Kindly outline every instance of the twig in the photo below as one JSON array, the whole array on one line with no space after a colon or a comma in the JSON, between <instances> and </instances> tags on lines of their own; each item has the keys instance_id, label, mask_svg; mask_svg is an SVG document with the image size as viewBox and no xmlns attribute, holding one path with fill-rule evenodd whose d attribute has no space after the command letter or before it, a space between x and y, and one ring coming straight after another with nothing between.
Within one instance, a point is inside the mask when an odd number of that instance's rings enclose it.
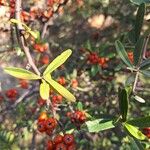
<instances>
[{"instance_id":1,"label":"twig","mask_svg":"<svg viewBox=\"0 0 150 150\"><path fill-rule=\"evenodd\" d=\"M31 57L30 51L25 41L25 39L24 35L20 32L24 30L23 26L21 25L23 24L17 24L17 31L19 34L19 38L18 36L19 40L18 38L20 44L24 51L29 63L36 74L40 76L40 73L38 69L33 60L32 55ZM15 12L16 10L15 15L16 18L20 23L21 21L20 15L21 17L20 13L21 9L21 5L22 1L20 0L16 0L16 3Z\"/></svg>"}]
</instances>

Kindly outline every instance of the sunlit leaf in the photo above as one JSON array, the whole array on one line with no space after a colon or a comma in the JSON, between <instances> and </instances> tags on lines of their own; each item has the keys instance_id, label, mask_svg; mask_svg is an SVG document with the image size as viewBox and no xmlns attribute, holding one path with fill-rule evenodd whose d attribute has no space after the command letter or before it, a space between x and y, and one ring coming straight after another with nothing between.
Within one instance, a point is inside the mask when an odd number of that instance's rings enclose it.
<instances>
[{"instance_id":1,"label":"sunlit leaf","mask_svg":"<svg viewBox=\"0 0 150 150\"><path fill-rule=\"evenodd\" d=\"M74 94L71 94L68 90L58 83L51 78L50 79L47 75L44 79L53 87L56 91L69 101L75 102L74 101L77 99L72 95Z\"/></svg>"},{"instance_id":2,"label":"sunlit leaf","mask_svg":"<svg viewBox=\"0 0 150 150\"><path fill-rule=\"evenodd\" d=\"M115 45L117 52L122 60L127 66L132 68L133 66L130 61L128 57L127 52L126 52L124 47L122 43L118 40L115 42Z\"/></svg>"},{"instance_id":3,"label":"sunlit leaf","mask_svg":"<svg viewBox=\"0 0 150 150\"><path fill-rule=\"evenodd\" d=\"M11 67L8 67L4 68L4 71L9 74L17 78L30 80L34 80L41 79L41 77L35 74L34 73L27 70L21 68Z\"/></svg>"},{"instance_id":4,"label":"sunlit leaf","mask_svg":"<svg viewBox=\"0 0 150 150\"><path fill-rule=\"evenodd\" d=\"M66 51L62 53L58 56L50 63L46 69L43 74L45 76L48 72L50 74L51 73L65 62L72 53L73 52L69 49L70 50L66 50Z\"/></svg>"},{"instance_id":5,"label":"sunlit leaf","mask_svg":"<svg viewBox=\"0 0 150 150\"><path fill-rule=\"evenodd\" d=\"M139 130L134 126L130 124L126 123L125 122L124 126L127 131L134 137L140 140L145 140L146 138L146 136Z\"/></svg>"},{"instance_id":6,"label":"sunlit leaf","mask_svg":"<svg viewBox=\"0 0 150 150\"><path fill-rule=\"evenodd\" d=\"M40 95L43 99L47 100L49 97L50 87L48 83L44 80L42 80L42 83L40 85Z\"/></svg>"},{"instance_id":7,"label":"sunlit leaf","mask_svg":"<svg viewBox=\"0 0 150 150\"><path fill-rule=\"evenodd\" d=\"M106 130L112 128L114 128L115 127L113 123L113 120L105 119L98 119L91 121L87 121L86 124L89 132L95 133L93 132L97 133L101 131Z\"/></svg>"},{"instance_id":8,"label":"sunlit leaf","mask_svg":"<svg viewBox=\"0 0 150 150\"><path fill-rule=\"evenodd\" d=\"M135 94L134 99L141 103L145 103L145 100L142 98L136 95Z\"/></svg>"}]
</instances>

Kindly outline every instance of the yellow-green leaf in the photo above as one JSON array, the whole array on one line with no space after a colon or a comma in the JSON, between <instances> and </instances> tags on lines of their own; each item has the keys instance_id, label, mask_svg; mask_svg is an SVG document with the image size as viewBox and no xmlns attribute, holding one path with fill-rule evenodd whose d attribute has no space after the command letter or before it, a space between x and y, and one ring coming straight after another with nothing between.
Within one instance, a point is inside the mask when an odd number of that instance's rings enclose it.
<instances>
[{"instance_id":1,"label":"yellow-green leaf","mask_svg":"<svg viewBox=\"0 0 150 150\"><path fill-rule=\"evenodd\" d=\"M125 123L124 126L127 131L134 137L140 140L142 140L146 139L146 136L134 126L130 125L132 124Z\"/></svg>"},{"instance_id":2,"label":"yellow-green leaf","mask_svg":"<svg viewBox=\"0 0 150 150\"><path fill-rule=\"evenodd\" d=\"M68 58L71 54L73 52L69 49L67 50L66 51L62 53L58 56L50 63L46 69L43 74L44 76L49 73L50 74L52 72L64 63Z\"/></svg>"},{"instance_id":3,"label":"yellow-green leaf","mask_svg":"<svg viewBox=\"0 0 150 150\"><path fill-rule=\"evenodd\" d=\"M32 29L30 28L24 23L23 23L20 21L16 19L10 19L10 22L16 24L20 24L26 29L24 30L28 30L28 31Z\"/></svg>"},{"instance_id":4,"label":"yellow-green leaf","mask_svg":"<svg viewBox=\"0 0 150 150\"><path fill-rule=\"evenodd\" d=\"M47 76L44 78L55 90L69 101L70 101L74 102L76 99L73 94L72 94L65 88L61 85L55 81L50 77Z\"/></svg>"},{"instance_id":5,"label":"yellow-green leaf","mask_svg":"<svg viewBox=\"0 0 150 150\"><path fill-rule=\"evenodd\" d=\"M4 71L10 75L11 75L17 78L31 80L36 80L41 79L41 77L35 74L34 73L27 70L21 68L11 67L6 67L5 69L4 67Z\"/></svg>"},{"instance_id":6,"label":"yellow-green leaf","mask_svg":"<svg viewBox=\"0 0 150 150\"><path fill-rule=\"evenodd\" d=\"M41 95L42 99L46 99L46 101L49 97L50 86L49 85L45 80L42 80L42 83L40 85L40 97Z\"/></svg>"}]
</instances>

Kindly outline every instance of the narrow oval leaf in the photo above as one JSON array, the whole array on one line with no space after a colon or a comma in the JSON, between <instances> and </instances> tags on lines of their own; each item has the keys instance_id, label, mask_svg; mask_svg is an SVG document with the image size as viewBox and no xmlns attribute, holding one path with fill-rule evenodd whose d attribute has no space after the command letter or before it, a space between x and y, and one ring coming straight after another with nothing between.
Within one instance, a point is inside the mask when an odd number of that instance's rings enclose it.
<instances>
[{"instance_id":1,"label":"narrow oval leaf","mask_svg":"<svg viewBox=\"0 0 150 150\"><path fill-rule=\"evenodd\" d=\"M42 83L40 85L40 94L41 98L47 100L49 97L50 87L48 83L46 81L42 80Z\"/></svg>"},{"instance_id":2,"label":"narrow oval leaf","mask_svg":"<svg viewBox=\"0 0 150 150\"><path fill-rule=\"evenodd\" d=\"M113 120L103 119L98 119L91 121L87 121L86 124L89 132L94 133L92 132L98 133L98 132L112 128L114 128L115 127L113 123Z\"/></svg>"},{"instance_id":3,"label":"narrow oval leaf","mask_svg":"<svg viewBox=\"0 0 150 150\"><path fill-rule=\"evenodd\" d=\"M72 53L73 52L69 49L70 50L66 50L66 51L62 53L53 60L48 66L44 72L43 75L44 77L48 72L50 74L52 72L64 63Z\"/></svg>"},{"instance_id":4,"label":"narrow oval leaf","mask_svg":"<svg viewBox=\"0 0 150 150\"><path fill-rule=\"evenodd\" d=\"M118 95L119 101L119 106L123 121L126 121L128 110L128 94L126 89L119 89Z\"/></svg>"},{"instance_id":5,"label":"narrow oval leaf","mask_svg":"<svg viewBox=\"0 0 150 150\"><path fill-rule=\"evenodd\" d=\"M140 74L141 72L144 76L149 77L150 77L150 70L140 70Z\"/></svg>"},{"instance_id":6,"label":"narrow oval leaf","mask_svg":"<svg viewBox=\"0 0 150 150\"><path fill-rule=\"evenodd\" d=\"M82 102L78 102L77 105L77 109L81 111L83 110L83 106Z\"/></svg>"},{"instance_id":7,"label":"narrow oval leaf","mask_svg":"<svg viewBox=\"0 0 150 150\"><path fill-rule=\"evenodd\" d=\"M51 78L46 77L44 78L56 91L69 101L75 102L76 98L72 95L74 94L71 94L68 90L58 83Z\"/></svg>"},{"instance_id":8,"label":"narrow oval leaf","mask_svg":"<svg viewBox=\"0 0 150 150\"><path fill-rule=\"evenodd\" d=\"M129 140L131 141L131 149L134 150L145 150L145 149L141 143L140 141L133 137L129 136Z\"/></svg>"},{"instance_id":9,"label":"narrow oval leaf","mask_svg":"<svg viewBox=\"0 0 150 150\"><path fill-rule=\"evenodd\" d=\"M5 70L4 71L9 74L17 78L31 80L36 80L41 79L41 77L35 74L34 73L29 71L25 69L13 67L7 67L3 69Z\"/></svg>"},{"instance_id":10,"label":"narrow oval leaf","mask_svg":"<svg viewBox=\"0 0 150 150\"><path fill-rule=\"evenodd\" d=\"M145 100L142 98L136 95L135 97L134 95L134 99L141 103L145 103Z\"/></svg>"},{"instance_id":11,"label":"narrow oval leaf","mask_svg":"<svg viewBox=\"0 0 150 150\"><path fill-rule=\"evenodd\" d=\"M140 37L142 38L139 38L135 46L134 53L133 52L134 56L134 64L135 66L139 64L141 60L143 51L143 49L144 37Z\"/></svg>"},{"instance_id":12,"label":"narrow oval leaf","mask_svg":"<svg viewBox=\"0 0 150 150\"><path fill-rule=\"evenodd\" d=\"M133 3L139 5L143 3L150 3L150 1L148 0L129 0Z\"/></svg>"},{"instance_id":13,"label":"narrow oval leaf","mask_svg":"<svg viewBox=\"0 0 150 150\"><path fill-rule=\"evenodd\" d=\"M137 118L137 119L128 120L127 123L132 124L130 125L136 126L141 128L150 127L150 116L146 116L146 117Z\"/></svg>"},{"instance_id":14,"label":"narrow oval leaf","mask_svg":"<svg viewBox=\"0 0 150 150\"><path fill-rule=\"evenodd\" d=\"M117 52L124 63L129 67L133 68L133 66L130 61L128 57L127 52L126 52L124 47L122 43L118 40L115 42L115 45Z\"/></svg>"},{"instance_id":15,"label":"narrow oval leaf","mask_svg":"<svg viewBox=\"0 0 150 150\"><path fill-rule=\"evenodd\" d=\"M127 123L125 123L124 126L127 131L134 137L140 140L145 140L146 138L146 136L134 126L131 125Z\"/></svg>"},{"instance_id":16,"label":"narrow oval leaf","mask_svg":"<svg viewBox=\"0 0 150 150\"><path fill-rule=\"evenodd\" d=\"M135 39L137 42L140 36L141 31L143 23L145 12L145 5L143 2L139 7L137 12L135 24Z\"/></svg>"},{"instance_id":17,"label":"narrow oval leaf","mask_svg":"<svg viewBox=\"0 0 150 150\"><path fill-rule=\"evenodd\" d=\"M150 58L148 59L147 59L140 64L140 69L146 69L150 68Z\"/></svg>"}]
</instances>

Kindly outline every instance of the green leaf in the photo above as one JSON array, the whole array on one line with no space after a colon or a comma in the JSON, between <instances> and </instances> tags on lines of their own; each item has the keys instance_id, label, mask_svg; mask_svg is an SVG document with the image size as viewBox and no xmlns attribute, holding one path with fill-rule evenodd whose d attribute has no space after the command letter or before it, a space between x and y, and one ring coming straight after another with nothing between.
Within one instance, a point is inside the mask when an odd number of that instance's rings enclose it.
<instances>
[{"instance_id":1,"label":"green leaf","mask_svg":"<svg viewBox=\"0 0 150 150\"><path fill-rule=\"evenodd\" d=\"M16 24L20 24L26 29L24 30L28 30L28 31L32 29L27 26L27 25L20 21L16 19L10 19L10 22Z\"/></svg>"},{"instance_id":2,"label":"green leaf","mask_svg":"<svg viewBox=\"0 0 150 150\"><path fill-rule=\"evenodd\" d=\"M144 76L149 77L150 77L150 70L140 70L140 74L141 72Z\"/></svg>"},{"instance_id":3,"label":"green leaf","mask_svg":"<svg viewBox=\"0 0 150 150\"><path fill-rule=\"evenodd\" d=\"M124 124L125 129L129 132L129 134L136 138L140 140L145 140L146 138L146 136L134 126L131 125L127 123Z\"/></svg>"},{"instance_id":4,"label":"green leaf","mask_svg":"<svg viewBox=\"0 0 150 150\"><path fill-rule=\"evenodd\" d=\"M77 105L77 109L81 111L83 110L83 104L80 102L78 102Z\"/></svg>"},{"instance_id":5,"label":"green leaf","mask_svg":"<svg viewBox=\"0 0 150 150\"><path fill-rule=\"evenodd\" d=\"M140 68L141 70L144 69L142 70L150 68L150 58L145 60L140 64Z\"/></svg>"},{"instance_id":6,"label":"green leaf","mask_svg":"<svg viewBox=\"0 0 150 150\"><path fill-rule=\"evenodd\" d=\"M134 150L144 150L144 148L142 144L141 145L140 141L135 138L129 136L129 140L131 141L131 149Z\"/></svg>"},{"instance_id":7,"label":"green leaf","mask_svg":"<svg viewBox=\"0 0 150 150\"><path fill-rule=\"evenodd\" d=\"M44 80L42 80L42 83L40 85L40 94L41 98L47 100L49 97L50 87L48 83Z\"/></svg>"},{"instance_id":8,"label":"green leaf","mask_svg":"<svg viewBox=\"0 0 150 150\"><path fill-rule=\"evenodd\" d=\"M132 124L130 125L136 126L141 128L150 127L150 116L146 116L146 117L137 118L137 119L128 120L127 123Z\"/></svg>"},{"instance_id":9,"label":"green leaf","mask_svg":"<svg viewBox=\"0 0 150 150\"><path fill-rule=\"evenodd\" d=\"M137 12L135 24L135 29L134 27L135 31L134 29L135 33L135 41L139 41L138 40L140 36L141 31L143 23L145 12L145 5L143 2L139 7Z\"/></svg>"},{"instance_id":10,"label":"green leaf","mask_svg":"<svg viewBox=\"0 0 150 150\"><path fill-rule=\"evenodd\" d=\"M119 89L118 95L119 101L119 106L123 121L126 121L128 110L128 94L126 89Z\"/></svg>"},{"instance_id":11,"label":"green leaf","mask_svg":"<svg viewBox=\"0 0 150 150\"><path fill-rule=\"evenodd\" d=\"M58 83L51 78L47 76L44 77L44 78L55 90L69 101L75 102L76 98L72 95L74 94L71 94L68 90Z\"/></svg>"},{"instance_id":12,"label":"green leaf","mask_svg":"<svg viewBox=\"0 0 150 150\"><path fill-rule=\"evenodd\" d=\"M142 38L139 38L135 46L134 53L133 52L134 56L134 64L135 66L139 64L141 60L143 51L143 49L144 37L140 37Z\"/></svg>"},{"instance_id":13,"label":"green leaf","mask_svg":"<svg viewBox=\"0 0 150 150\"><path fill-rule=\"evenodd\" d=\"M118 40L115 42L115 45L117 52L122 60L127 66L132 68L133 66L130 61L128 57L127 52L126 52L124 47L122 43Z\"/></svg>"},{"instance_id":14,"label":"green leaf","mask_svg":"<svg viewBox=\"0 0 150 150\"><path fill-rule=\"evenodd\" d=\"M55 58L48 66L44 72L43 75L44 76L49 73L50 74L52 72L64 63L72 53L73 52L69 49L65 51Z\"/></svg>"},{"instance_id":15,"label":"green leaf","mask_svg":"<svg viewBox=\"0 0 150 150\"><path fill-rule=\"evenodd\" d=\"M4 71L9 74L17 78L31 80L36 80L41 79L41 77L27 70L21 68L11 67L8 67L4 68Z\"/></svg>"},{"instance_id":16,"label":"green leaf","mask_svg":"<svg viewBox=\"0 0 150 150\"><path fill-rule=\"evenodd\" d=\"M99 71L100 70L99 65L92 65L91 70L91 75L94 77Z\"/></svg>"},{"instance_id":17,"label":"green leaf","mask_svg":"<svg viewBox=\"0 0 150 150\"><path fill-rule=\"evenodd\" d=\"M140 5L143 3L150 3L150 1L148 0L130 0L131 2L135 4Z\"/></svg>"},{"instance_id":18,"label":"green leaf","mask_svg":"<svg viewBox=\"0 0 150 150\"><path fill-rule=\"evenodd\" d=\"M88 131L93 133L94 132L98 133L98 132L112 128L114 128L115 127L113 123L113 120L103 119L98 119L91 121L87 121L86 123L88 130Z\"/></svg>"},{"instance_id":19,"label":"green leaf","mask_svg":"<svg viewBox=\"0 0 150 150\"><path fill-rule=\"evenodd\" d=\"M141 103L145 103L145 100L142 98L136 95L135 94L134 99Z\"/></svg>"}]
</instances>

